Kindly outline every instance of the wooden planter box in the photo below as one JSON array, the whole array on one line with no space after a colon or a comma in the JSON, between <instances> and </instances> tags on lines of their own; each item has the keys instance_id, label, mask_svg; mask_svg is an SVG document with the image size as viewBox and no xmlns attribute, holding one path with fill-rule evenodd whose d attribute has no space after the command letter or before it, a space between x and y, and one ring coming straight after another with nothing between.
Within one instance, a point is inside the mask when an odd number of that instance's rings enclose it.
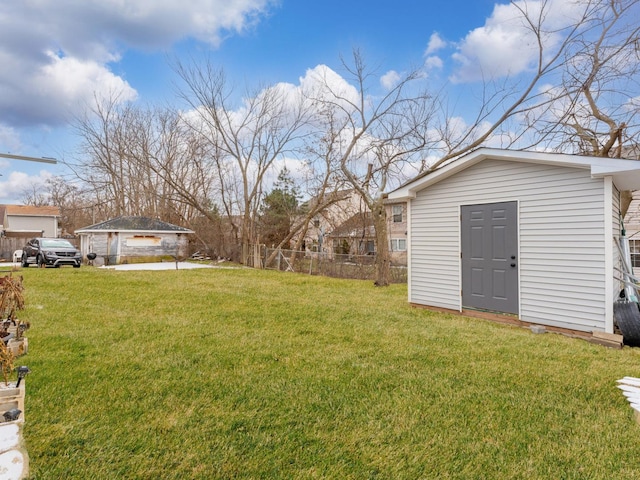
<instances>
[{"instance_id":1,"label":"wooden planter box","mask_svg":"<svg viewBox=\"0 0 640 480\"><path fill-rule=\"evenodd\" d=\"M26 337L22 337L19 339L13 338L8 341L7 345L7 349L12 352L15 358L24 355L28 353L28 340Z\"/></svg>"},{"instance_id":2,"label":"wooden planter box","mask_svg":"<svg viewBox=\"0 0 640 480\"><path fill-rule=\"evenodd\" d=\"M9 422L4 422L4 413L14 408L21 410L20 416L17 421L24 421L24 412L25 404L24 406L25 392L25 380L23 379L19 387L15 387L15 383L9 383L9 386L4 385L4 383L0 381L0 425L4 423L11 423Z\"/></svg>"}]
</instances>

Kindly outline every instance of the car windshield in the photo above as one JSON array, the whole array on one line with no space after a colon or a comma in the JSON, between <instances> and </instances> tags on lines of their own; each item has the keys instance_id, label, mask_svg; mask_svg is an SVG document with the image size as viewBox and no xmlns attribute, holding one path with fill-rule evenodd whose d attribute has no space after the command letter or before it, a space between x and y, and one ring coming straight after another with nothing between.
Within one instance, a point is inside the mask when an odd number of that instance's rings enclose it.
<instances>
[{"instance_id":1,"label":"car windshield","mask_svg":"<svg viewBox=\"0 0 640 480\"><path fill-rule=\"evenodd\" d=\"M42 248L75 248L71 243L66 240L60 239L43 239L41 243Z\"/></svg>"}]
</instances>

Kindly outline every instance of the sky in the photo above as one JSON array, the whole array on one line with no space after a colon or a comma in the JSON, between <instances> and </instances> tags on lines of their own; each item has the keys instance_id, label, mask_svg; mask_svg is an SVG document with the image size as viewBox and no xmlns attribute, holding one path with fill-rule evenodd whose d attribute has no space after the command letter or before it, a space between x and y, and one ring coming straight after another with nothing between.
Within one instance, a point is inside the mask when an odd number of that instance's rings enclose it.
<instances>
[{"instance_id":1,"label":"sky","mask_svg":"<svg viewBox=\"0 0 640 480\"><path fill-rule=\"evenodd\" d=\"M33 189L52 176L69 173L63 162L76 160L81 154L73 123L98 97L117 90L123 100L147 105L176 103L177 77L170 65L177 59L190 62L209 56L235 85L255 87L281 81L297 85L309 70L323 64L340 73L341 57L347 57L357 47L379 75L382 89L400 72L422 65L433 78L461 89L479 79L483 71L527 68L529 62L507 2L483 0L324 0L320 2L297 0L23 0L0 2L0 153L58 159L58 165L0 159L0 203L21 203L25 190ZM554 11L561 17L564 0L551 0L559 5Z\"/></svg>"}]
</instances>

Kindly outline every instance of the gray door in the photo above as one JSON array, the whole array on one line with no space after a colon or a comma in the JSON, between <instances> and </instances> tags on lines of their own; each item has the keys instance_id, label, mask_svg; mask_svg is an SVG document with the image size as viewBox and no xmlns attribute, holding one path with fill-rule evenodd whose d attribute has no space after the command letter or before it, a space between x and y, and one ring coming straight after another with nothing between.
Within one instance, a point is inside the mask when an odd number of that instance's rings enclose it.
<instances>
[{"instance_id":1,"label":"gray door","mask_svg":"<svg viewBox=\"0 0 640 480\"><path fill-rule=\"evenodd\" d=\"M461 207L461 247L462 269L462 302L463 307L518 314L518 287L517 202L501 202L497 203L474 205Z\"/></svg>"}]
</instances>

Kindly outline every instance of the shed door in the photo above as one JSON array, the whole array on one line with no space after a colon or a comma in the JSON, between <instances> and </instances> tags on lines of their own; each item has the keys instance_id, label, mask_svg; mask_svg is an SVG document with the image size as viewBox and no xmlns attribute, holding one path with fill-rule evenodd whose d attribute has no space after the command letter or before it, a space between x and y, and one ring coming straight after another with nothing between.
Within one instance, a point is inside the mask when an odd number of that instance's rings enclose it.
<instances>
[{"instance_id":1,"label":"shed door","mask_svg":"<svg viewBox=\"0 0 640 480\"><path fill-rule=\"evenodd\" d=\"M474 205L461 207L461 247L462 269L462 303L465 307L517 314L519 309L518 300L518 281L517 202L501 202L497 203Z\"/></svg>"}]
</instances>

